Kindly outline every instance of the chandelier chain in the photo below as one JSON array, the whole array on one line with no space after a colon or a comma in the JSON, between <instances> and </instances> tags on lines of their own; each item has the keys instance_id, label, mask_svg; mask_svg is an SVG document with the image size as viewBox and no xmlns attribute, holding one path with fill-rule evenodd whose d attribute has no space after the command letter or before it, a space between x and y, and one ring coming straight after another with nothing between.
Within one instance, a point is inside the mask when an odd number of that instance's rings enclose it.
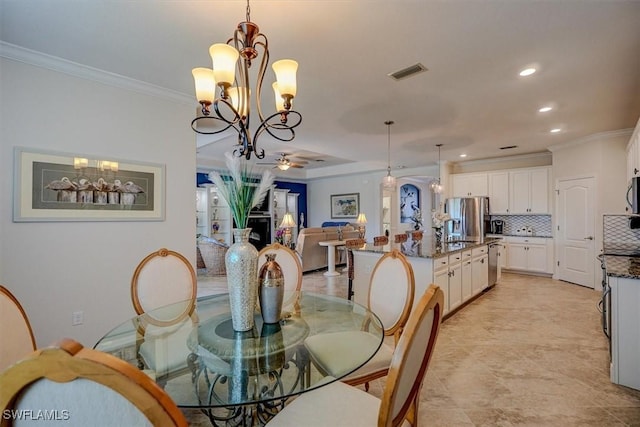
<instances>
[{"instance_id":1,"label":"chandelier chain","mask_svg":"<svg viewBox=\"0 0 640 427\"><path fill-rule=\"evenodd\" d=\"M250 19L250 7L249 0L247 0L246 13L246 21L248 22L252 21Z\"/></svg>"}]
</instances>

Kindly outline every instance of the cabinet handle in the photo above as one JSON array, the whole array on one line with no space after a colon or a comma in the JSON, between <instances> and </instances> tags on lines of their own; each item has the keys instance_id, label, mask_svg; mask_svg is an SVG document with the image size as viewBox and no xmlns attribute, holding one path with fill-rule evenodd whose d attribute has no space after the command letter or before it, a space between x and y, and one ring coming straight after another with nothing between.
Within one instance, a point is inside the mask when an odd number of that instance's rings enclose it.
<instances>
[{"instance_id":1,"label":"cabinet handle","mask_svg":"<svg viewBox=\"0 0 640 427\"><path fill-rule=\"evenodd\" d=\"M594 237L592 236L587 236L589 237L585 237L584 240L594 240Z\"/></svg>"}]
</instances>

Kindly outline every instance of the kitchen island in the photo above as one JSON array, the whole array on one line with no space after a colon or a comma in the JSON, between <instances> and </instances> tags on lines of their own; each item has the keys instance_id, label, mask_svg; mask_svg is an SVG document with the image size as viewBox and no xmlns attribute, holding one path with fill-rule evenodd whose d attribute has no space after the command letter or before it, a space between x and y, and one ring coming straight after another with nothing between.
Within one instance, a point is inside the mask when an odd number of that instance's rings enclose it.
<instances>
[{"instance_id":1,"label":"kitchen island","mask_svg":"<svg viewBox=\"0 0 640 427\"><path fill-rule=\"evenodd\" d=\"M424 236L423 239L415 241L410 239L400 244L392 243L382 246L375 246L369 242L362 247L353 250L354 270L353 290L355 303L367 305L369 283L374 266L384 253L397 249L406 256L413 269L415 280L415 292L414 305L430 284L435 283L444 291L444 312L445 316L461 307L465 303L474 298L490 286L488 282L488 244L501 240L497 238L487 238L481 242L453 242L436 245L435 240L430 236Z\"/></svg>"}]
</instances>

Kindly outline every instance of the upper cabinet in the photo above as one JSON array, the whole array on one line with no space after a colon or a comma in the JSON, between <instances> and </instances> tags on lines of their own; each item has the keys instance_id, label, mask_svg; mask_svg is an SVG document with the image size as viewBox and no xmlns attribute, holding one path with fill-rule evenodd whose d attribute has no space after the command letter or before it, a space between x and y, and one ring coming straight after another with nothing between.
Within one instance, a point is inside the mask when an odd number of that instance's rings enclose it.
<instances>
[{"instance_id":1,"label":"upper cabinet","mask_svg":"<svg viewBox=\"0 0 640 427\"><path fill-rule=\"evenodd\" d=\"M550 200L550 174L551 168L547 166L539 167L493 171L482 173L465 173L452 175L452 197L488 196L490 213L494 215L550 214L551 205Z\"/></svg>"},{"instance_id":2,"label":"upper cabinet","mask_svg":"<svg viewBox=\"0 0 640 427\"><path fill-rule=\"evenodd\" d=\"M488 173L488 186L489 204L490 214L509 214L509 172L505 171L501 171L499 172L492 172Z\"/></svg>"},{"instance_id":3,"label":"upper cabinet","mask_svg":"<svg viewBox=\"0 0 640 427\"><path fill-rule=\"evenodd\" d=\"M640 121L639 124L636 128L633 134L627 147L627 176L629 183L633 177L640 176Z\"/></svg>"},{"instance_id":4,"label":"upper cabinet","mask_svg":"<svg viewBox=\"0 0 640 427\"><path fill-rule=\"evenodd\" d=\"M489 194L488 187L488 180L487 173L467 173L463 174L454 174L452 180L452 193L453 197L487 196Z\"/></svg>"},{"instance_id":5,"label":"upper cabinet","mask_svg":"<svg viewBox=\"0 0 640 427\"><path fill-rule=\"evenodd\" d=\"M549 167L542 167L540 168L535 168L515 170L509 172L509 214L550 214L549 192Z\"/></svg>"}]
</instances>

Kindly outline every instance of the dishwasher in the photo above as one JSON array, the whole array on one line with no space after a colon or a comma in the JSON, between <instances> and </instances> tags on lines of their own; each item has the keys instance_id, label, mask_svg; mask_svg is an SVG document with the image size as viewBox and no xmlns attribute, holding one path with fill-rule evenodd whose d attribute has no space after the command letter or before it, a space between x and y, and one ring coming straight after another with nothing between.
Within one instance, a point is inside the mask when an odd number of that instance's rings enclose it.
<instances>
[{"instance_id":1,"label":"dishwasher","mask_svg":"<svg viewBox=\"0 0 640 427\"><path fill-rule=\"evenodd\" d=\"M493 286L497 282L498 264L498 260L500 244L499 242L495 242L488 245L488 287Z\"/></svg>"}]
</instances>

